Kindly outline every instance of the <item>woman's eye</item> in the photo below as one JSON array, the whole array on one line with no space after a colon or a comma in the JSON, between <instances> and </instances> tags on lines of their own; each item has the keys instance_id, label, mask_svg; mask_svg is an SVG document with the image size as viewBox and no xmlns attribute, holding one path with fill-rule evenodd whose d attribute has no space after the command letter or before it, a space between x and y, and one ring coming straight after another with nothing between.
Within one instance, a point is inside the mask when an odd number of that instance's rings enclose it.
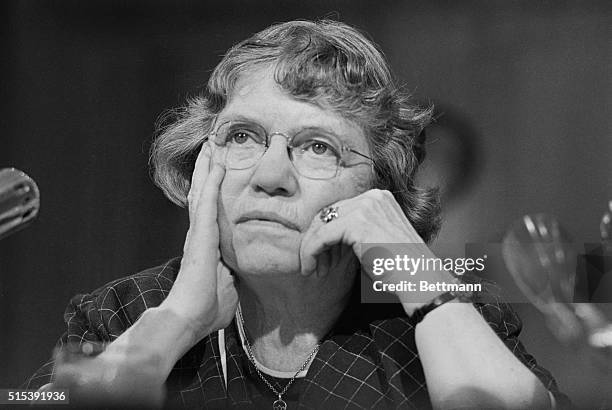
<instances>
[{"instance_id":1,"label":"woman's eye","mask_svg":"<svg viewBox=\"0 0 612 410\"><path fill-rule=\"evenodd\" d=\"M332 156L336 155L334 150L329 144L319 141L314 140L307 143L303 146L303 151L309 151L313 154L320 156Z\"/></svg>"},{"instance_id":2,"label":"woman's eye","mask_svg":"<svg viewBox=\"0 0 612 410\"><path fill-rule=\"evenodd\" d=\"M328 149L327 145L321 143L315 142L311 147L314 153L319 154L319 155L324 154L327 150Z\"/></svg>"},{"instance_id":3,"label":"woman's eye","mask_svg":"<svg viewBox=\"0 0 612 410\"><path fill-rule=\"evenodd\" d=\"M235 132L231 135L230 140L230 142L233 142L239 144L243 144L247 142L249 138L249 134L245 132Z\"/></svg>"}]
</instances>

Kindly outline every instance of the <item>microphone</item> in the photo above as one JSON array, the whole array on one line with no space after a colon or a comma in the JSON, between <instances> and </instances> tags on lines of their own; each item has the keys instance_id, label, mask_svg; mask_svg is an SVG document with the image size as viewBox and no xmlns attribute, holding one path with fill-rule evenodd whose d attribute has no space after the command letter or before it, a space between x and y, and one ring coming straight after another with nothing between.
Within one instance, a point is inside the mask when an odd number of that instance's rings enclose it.
<instances>
[{"instance_id":1,"label":"microphone","mask_svg":"<svg viewBox=\"0 0 612 410\"><path fill-rule=\"evenodd\" d=\"M27 226L37 216L40 206L40 197L39 190L34 180L23 172L13 168L0 169L0 240L19 230Z\"/></svg>"}]
</instances>

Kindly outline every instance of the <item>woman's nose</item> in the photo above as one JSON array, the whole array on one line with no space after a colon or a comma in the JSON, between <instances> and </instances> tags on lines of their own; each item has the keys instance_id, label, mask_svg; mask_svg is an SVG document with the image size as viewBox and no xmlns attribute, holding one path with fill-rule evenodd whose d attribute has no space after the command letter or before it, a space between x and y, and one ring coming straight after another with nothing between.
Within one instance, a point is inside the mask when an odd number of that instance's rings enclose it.
<instances>
[{"instance_id":1,"label":"woman's nose","mask_svg":"<svg viewBox=\"0 0 612 410\"><path fill-rule=\"evenodd\" d=\"M282 134L275 134L270 136L270 140L268 148L254 169L251 179L251 186L257 191L263 191L271 195L291 196L297 191L298 187L297 173L291 161L287 138Z\"/></svg>"}]
</instances>

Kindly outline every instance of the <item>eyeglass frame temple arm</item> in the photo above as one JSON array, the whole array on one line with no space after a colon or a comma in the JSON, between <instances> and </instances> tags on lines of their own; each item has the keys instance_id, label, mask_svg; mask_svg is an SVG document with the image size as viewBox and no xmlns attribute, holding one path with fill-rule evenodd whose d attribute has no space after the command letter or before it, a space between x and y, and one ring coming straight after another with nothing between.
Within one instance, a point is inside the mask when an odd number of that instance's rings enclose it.
<instances>
[{"instance_id":1,"label":"eyeglass frame temple arm","mask_svg":"<svg viewBox=\"0 0 612 410\"><path fill-rule=\"evenodd\" d=\"M374 162L372 158L355 150L351 148L348 147L345 149L351 152L367 159L373 162Z\"/></svg>"}]
</instances>

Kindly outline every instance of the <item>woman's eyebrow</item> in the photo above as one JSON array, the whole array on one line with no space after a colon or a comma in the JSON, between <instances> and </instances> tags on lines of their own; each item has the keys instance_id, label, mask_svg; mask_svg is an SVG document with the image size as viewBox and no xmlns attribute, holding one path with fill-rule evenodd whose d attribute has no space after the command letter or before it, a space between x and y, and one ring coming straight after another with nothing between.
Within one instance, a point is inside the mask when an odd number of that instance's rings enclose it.
<instances>
[{"instance_id":1,"label":"woman's eyebrow","mask_svg":"<svg viewBox=\"0 0 612 410\"><path fill-rule=\"evenodd\" d=\"M313 131L320 131L328 135L344 140L344 138L342 138L342 134L336 132L333 128L324 126L316 125L312 125L314 126L309 126L297 127L292 131L298 132L306 130Z\"/></svg>"},{"instance_id":2,"label":"woman's eyebrow","mask_svg":"<svg viewBox=\"0 0 612 410\"><path fill-rule=\"evenodd\" d=\"M301 131L306 130L321 131L332 136L334 136L344 140L342 134L338 133L333 127L324 125L312 125L292 126L287 130L279 130L271 129L265 125L265 123L258 119L242 114L238 114L234 115L230 114L226 116L222 116L218 117L217 122L234 121L242 121L257 124L261 126L269 132L288 132L294 134Z\"/></svg>"},{"instance_id":3,"label":"woman's eyebrow","mask_svg":"<svg viewBox=\"0 0 612 410\"><path fill-rule=\"evenodd\" d=\"M236 115L228 114L230 115L218 117L217 121L219 124L226 121L240 121L259 125L269 133L274 132L287 132L292 135L304 130L317 131L321 131L326 135L337 139L342 143L352 147L355 141L350 134L342 133L338 133L334 126L328 125L315 124L310 125L292 126L287 130L275 130L268 127L258 119L244 114L234 114Z\"/></svg>"},{"instance_id":4,"label":"woman's eyebrow","mask_svg":"<svg viewBox=\"0 0 612 410\"><path fill-rule=\"evenodd\" d=\"M227 116L220 116L217 118L217 122L220 123L228 121L241 121L253 123L261 125L263 128L263 124L259 121L253 118L246 116L242 114L232 115L231 114Z\"/></svg>"}]
</instances>

